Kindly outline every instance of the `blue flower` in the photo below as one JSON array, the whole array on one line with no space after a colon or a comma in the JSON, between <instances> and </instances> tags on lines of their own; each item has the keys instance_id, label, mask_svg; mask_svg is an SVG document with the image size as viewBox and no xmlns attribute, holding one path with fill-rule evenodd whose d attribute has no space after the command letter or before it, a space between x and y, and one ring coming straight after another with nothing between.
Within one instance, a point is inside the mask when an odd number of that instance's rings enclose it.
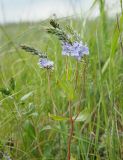
<instances>
[{"instance_id":1,"label":"blue flower","mask_svg":"<svg viewBox=\"0 0 123 160\"><path fill-rule=\"evenodd\" d=\"M41 58L40 60L39 58L39 63L37 64L39 64L41 68L52 69L53 69L54 63L54 62L49 60L46 58Z\"/></svg>"},{"instance_id":2,"label":"blue flower","mask_svg":"<svg viewBox=\"0 0 123 160\"><path fill-rule=\"evenodd\" d=\"M62 45L62 55L71 56L75 57L76 59L81 60L81 58L85 55L89 55L89 51L88 46L83 44L82 41L78 42L79 41L75 41L75 42L72 43L74 44L70 44L67 42L63 42Z\"/></svg>"},{"instance_id":3,"label":"blue flower","mask_svg":"<svg viewBox=\"0 0 123 160\"><path fill-rule=\"evenodd\" d=\"M72 46L70 46L72 45L66 42L62 42L62 55L70 56Z\"/></svg>"},{"instance_id":4,"label":"blue flower","mask_svg":"<svg viewBox=\"0 0 123 160\"><path fill-rule=\"evenodd\" d=\"M84 57L84 55L89 55L89 49L87 45L85 45L81 42L74 42L73 45L73 49L71 53L71 55L78 59L79 60L83 59L81 58Z\"/></svg>"}]
</instances>

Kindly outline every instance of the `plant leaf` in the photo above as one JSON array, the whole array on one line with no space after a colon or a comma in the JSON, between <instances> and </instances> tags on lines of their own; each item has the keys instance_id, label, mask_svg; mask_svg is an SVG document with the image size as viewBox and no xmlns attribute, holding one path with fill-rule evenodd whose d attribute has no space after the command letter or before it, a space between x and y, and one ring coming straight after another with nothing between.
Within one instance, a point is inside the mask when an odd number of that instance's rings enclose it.
<instances>
[{"instance_id":1,"label":"plant leaf","mask_svg":"<svg viewBox=\"0 0 123 160\"><path fill-rule=\"evenodd\" d=\"M35 136L35 131L34 127L30 121L28 120L26 120L24 124L24 128L25 132L28 137L28 138L35 139L36 135Z\"/></svg>"},{"instance_id":2,"label":"plant leaf","mask_svg":"<svg viewBox=\"0 0 123 160\"><path fill-rule=\"evenodd\" d=\"M53 128L49 125L48 125L44 127L40 130L42 131L49 130Z\"/></svg>"},{"instance_id":3,"label":"plant leaf","mask_svg":"<svg viewBox=\"0 0 123 160\"><path fill-rule=\"evenodd\" d=\"M82 122L86 121L89 117L90 114L86 112L84 113L85 112L81 112L78 116L75 121ZM76 116L74 116L73 118L74 120Z\"/></svg>"},{"instance_id":4,"label":"plant leaf","mask_svg":"<svg viewBox=\"0 0 123 160\"><path fill-rule=\"evenodd\" d=\"M57 116L49 113L49 117L56 121L63 121L68 120L70 119L65 117L59 116Z\"/></svg>"},{"instance_id":5,"label":"plant leaf","mask_svg":"<svg viewBox=\"0 0 123 160\"><path fill-rule=\"evenodd\" d=\"M29 98L29 97L33 95L33 92L32 91L26 94L22 97L21 98L21 99L19 100L24 101Z\"/></svg>"}]
</instances>

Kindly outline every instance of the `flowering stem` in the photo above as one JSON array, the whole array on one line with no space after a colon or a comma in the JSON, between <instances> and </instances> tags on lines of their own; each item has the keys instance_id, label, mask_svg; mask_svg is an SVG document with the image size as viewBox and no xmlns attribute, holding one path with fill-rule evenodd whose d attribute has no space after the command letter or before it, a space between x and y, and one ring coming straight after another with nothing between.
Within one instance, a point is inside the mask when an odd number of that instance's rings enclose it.
<instances>
[{"instance_id":1,"label":"flowering stem","mask_svg":"<svg viewBox=\"0 0 123 160\"><path fill-rule=\"evenodd\" d=\"M78 80L78 62L77 60L76 67L76 69L75 73L76 71L75 76L76 76L75 79L76 77L75 82L75 90L77 88Z\"/></svg>"},{"instance_id":2,"label":"flowering stem","mask_svg":"<svg viewBox=\"0 0 123 160\"><path fill-rule=\"evenodd\" d=\"M72 112L71 103L69 99L69 113L70 125L71 129L70 127L70 131L69 135L70 133L68 140L68 149L67 160L70 160L71 154L71 143L74 129L74 121L72 117Z\"/></svg>"},{"instance_id":3,"label":"flowering stem","mask_svg":"<svg viewBox=\"0 0 123 160\"><path fill-rule=\"evenodd\" d=\"M81 100L84 99L85 99L86 91L85 87L86 83L85 84L86 80L86 75L87 63L85 58L83 61L84 65L83 63L82 77L82 85L81 92L79 100L78 112L74 120L75 121L78 117L81 111L81 107L80 109L81 104Z\"/></svg>"},{"instance_id":4,"label":"flowering stem","mask_svg":"<svg viewBox=\"0 0 123 160\"><path fill-rule=\"evenodd\" d=\"M51 94L51 90L50 77L50 72L51 71L47 70L48 74L48 90L50 96Z\"/></svg>"},{"instance_id":5,"label":"flowering stem","mask_svg":"<svg viewBox=\"0 0 123 160\"><path fill-rule=\"evenodd\" d=\"M66 56L66 80L68 80L68 56Z\"/></svg>"},{"instance_id":6,"label":"flowering stem","mask_svg":"<svg viewBox=\"0 0 123 160\"><path fill-rule=\"evenodd\" d=\"M87 63L85 58L83 61L84 65L83 63L83 71L82 75L83 73L83 78L82 91L83 98L85 99L85 98L86 92L85 94L86 90L85 88L86 82L85 84L86 77L86 73Z\"/></svg>"},{"instance_id":7,"label":"flowering stem","mask_svg":"<svg viewBox=\"0 0 123 160\"><path fill-rule=\"evenodd\" d=\"M53 97L51 93L51 89L50 76L50 70L47 70L48 76L48 89L49 95L51 98L53 106L53 111L55 115L56 113L56 107L55 103L53 99Z\"/></svg>"}]
</instances>

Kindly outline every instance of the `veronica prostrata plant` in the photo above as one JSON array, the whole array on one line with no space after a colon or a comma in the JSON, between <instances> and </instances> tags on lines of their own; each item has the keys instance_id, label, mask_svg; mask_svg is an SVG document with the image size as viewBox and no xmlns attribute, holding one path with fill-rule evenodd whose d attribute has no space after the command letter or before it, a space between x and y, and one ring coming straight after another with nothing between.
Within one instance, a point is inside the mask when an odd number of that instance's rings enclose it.
<instances>
[{"instance_id":1,"label":"veronica prostrata plant","mask_svg":"<svg viewBox=\"0 0 123 160\"><path fill-rule=\"evenodd\" d=\"M77 62L75 73L75 87L73 90L77 91L77 82L79 77L82 77L82 85L81 92L79 96L79 99L78 110L76 114L77 115L73 115L72 100L71 95L70 97L68 92L68 105L69 117L68 119L70 123L69 124L69 129L70 127L69 134L67 144L68 145L67 150L67 159L70 160L71 158L71 145L72 139L74 132L74 123L77 119L78 118L81 111L81 102L84 97L85 93L85 83L87 63L87 57L89 54L89 49L87 45L82 40L80 35L69 26L68 25L64 28L59 25L56 21L51 19L50 22L51 27L47 28L47 33L54 35L59 39L61 44L62 51L61 55L66 56L66 82L67 84L70 82L68 78L69 71L68 58L69 57L74 57ZM46 54L46 53L40 51L31 47L25 45L21 45L21 48L25 50L27 52L29 52L39 57L39 61L38 63L40 67L41 68L49 70L52 70L54 69L54 62L50 60ZM48 72L48 76L49 92L52 100L52 95L50 92L50 80L49 71ZM82 72L80 76L78 70L79 70L78 65L81 64L82 64Z\"/></svg>"},{"instance_id":2,"label":"veronica prostrata plant","mask_svg":"<svg viewBox=\"0 0 123 160\"><path fill-rule=\"evenodd\" d=\"M69 56L73 57L79 61L84 63L83 68L84 68L83 71L82 76L84 77L83 80L84 81L83 85L85 85L85 81L86 65L86 56L89 55L89 50L87 44L84 44L81 39L80 35L69 26L67 26L65 27L67 31L65 31L65 29L61 27L60 26L55 20L50 20L50 23L51 27L47 29L47 32L50 34L56 35L60 41L61 42L62 50L62 55L67 57ZM71 142L74 131L74 123L77 118L78 117L81 110L80 109L80 105L82 104L79 104L79 109L77 114L73 119L73 116L71 104L71 99L67 100L69 101L68 105L69 109L69 114L70 128L68 140L68 148L67 159L70 160L71 158ZM68 65L66 62L66 73L67 71L66 77L68 77L69 67L68 69ZM77 85L78 75L78 68L77 66L76 73L76 82L75 82ZM84 86L82 89L82 93L85 93L84 92ZM82 95L82 94L80 96L80 101L81 103Z\"/></svg>"}]
</instances>

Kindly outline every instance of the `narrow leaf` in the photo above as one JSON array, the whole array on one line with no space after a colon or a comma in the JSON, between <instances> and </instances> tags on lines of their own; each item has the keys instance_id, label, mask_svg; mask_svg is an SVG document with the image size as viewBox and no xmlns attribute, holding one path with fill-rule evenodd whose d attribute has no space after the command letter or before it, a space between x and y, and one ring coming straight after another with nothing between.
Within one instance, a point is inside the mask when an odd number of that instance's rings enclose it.
<instances>
[{"instance_id":1,"label":"narrow leaf","mask_svg":"<svg viewBox=\"0 0 123 160\"><path fill-rule=\"evenodd\" d=\"M49 117L56 121L63 121L68 120L70 119L65 117L59 116L57 116L49 113Z\"/></svg>"},{"instance_id":2,"label":"narrow leaf","mask_svg":"<svg viewBox=\"0 0 123 160\"><path fill-rule=\"evenodd\" d=\"M21 99L19 100L24 101L29 98L29 97L33 95L33 92L32 91L26 94L22 97L21 98Z\"/></svg>"}]
</instances>

